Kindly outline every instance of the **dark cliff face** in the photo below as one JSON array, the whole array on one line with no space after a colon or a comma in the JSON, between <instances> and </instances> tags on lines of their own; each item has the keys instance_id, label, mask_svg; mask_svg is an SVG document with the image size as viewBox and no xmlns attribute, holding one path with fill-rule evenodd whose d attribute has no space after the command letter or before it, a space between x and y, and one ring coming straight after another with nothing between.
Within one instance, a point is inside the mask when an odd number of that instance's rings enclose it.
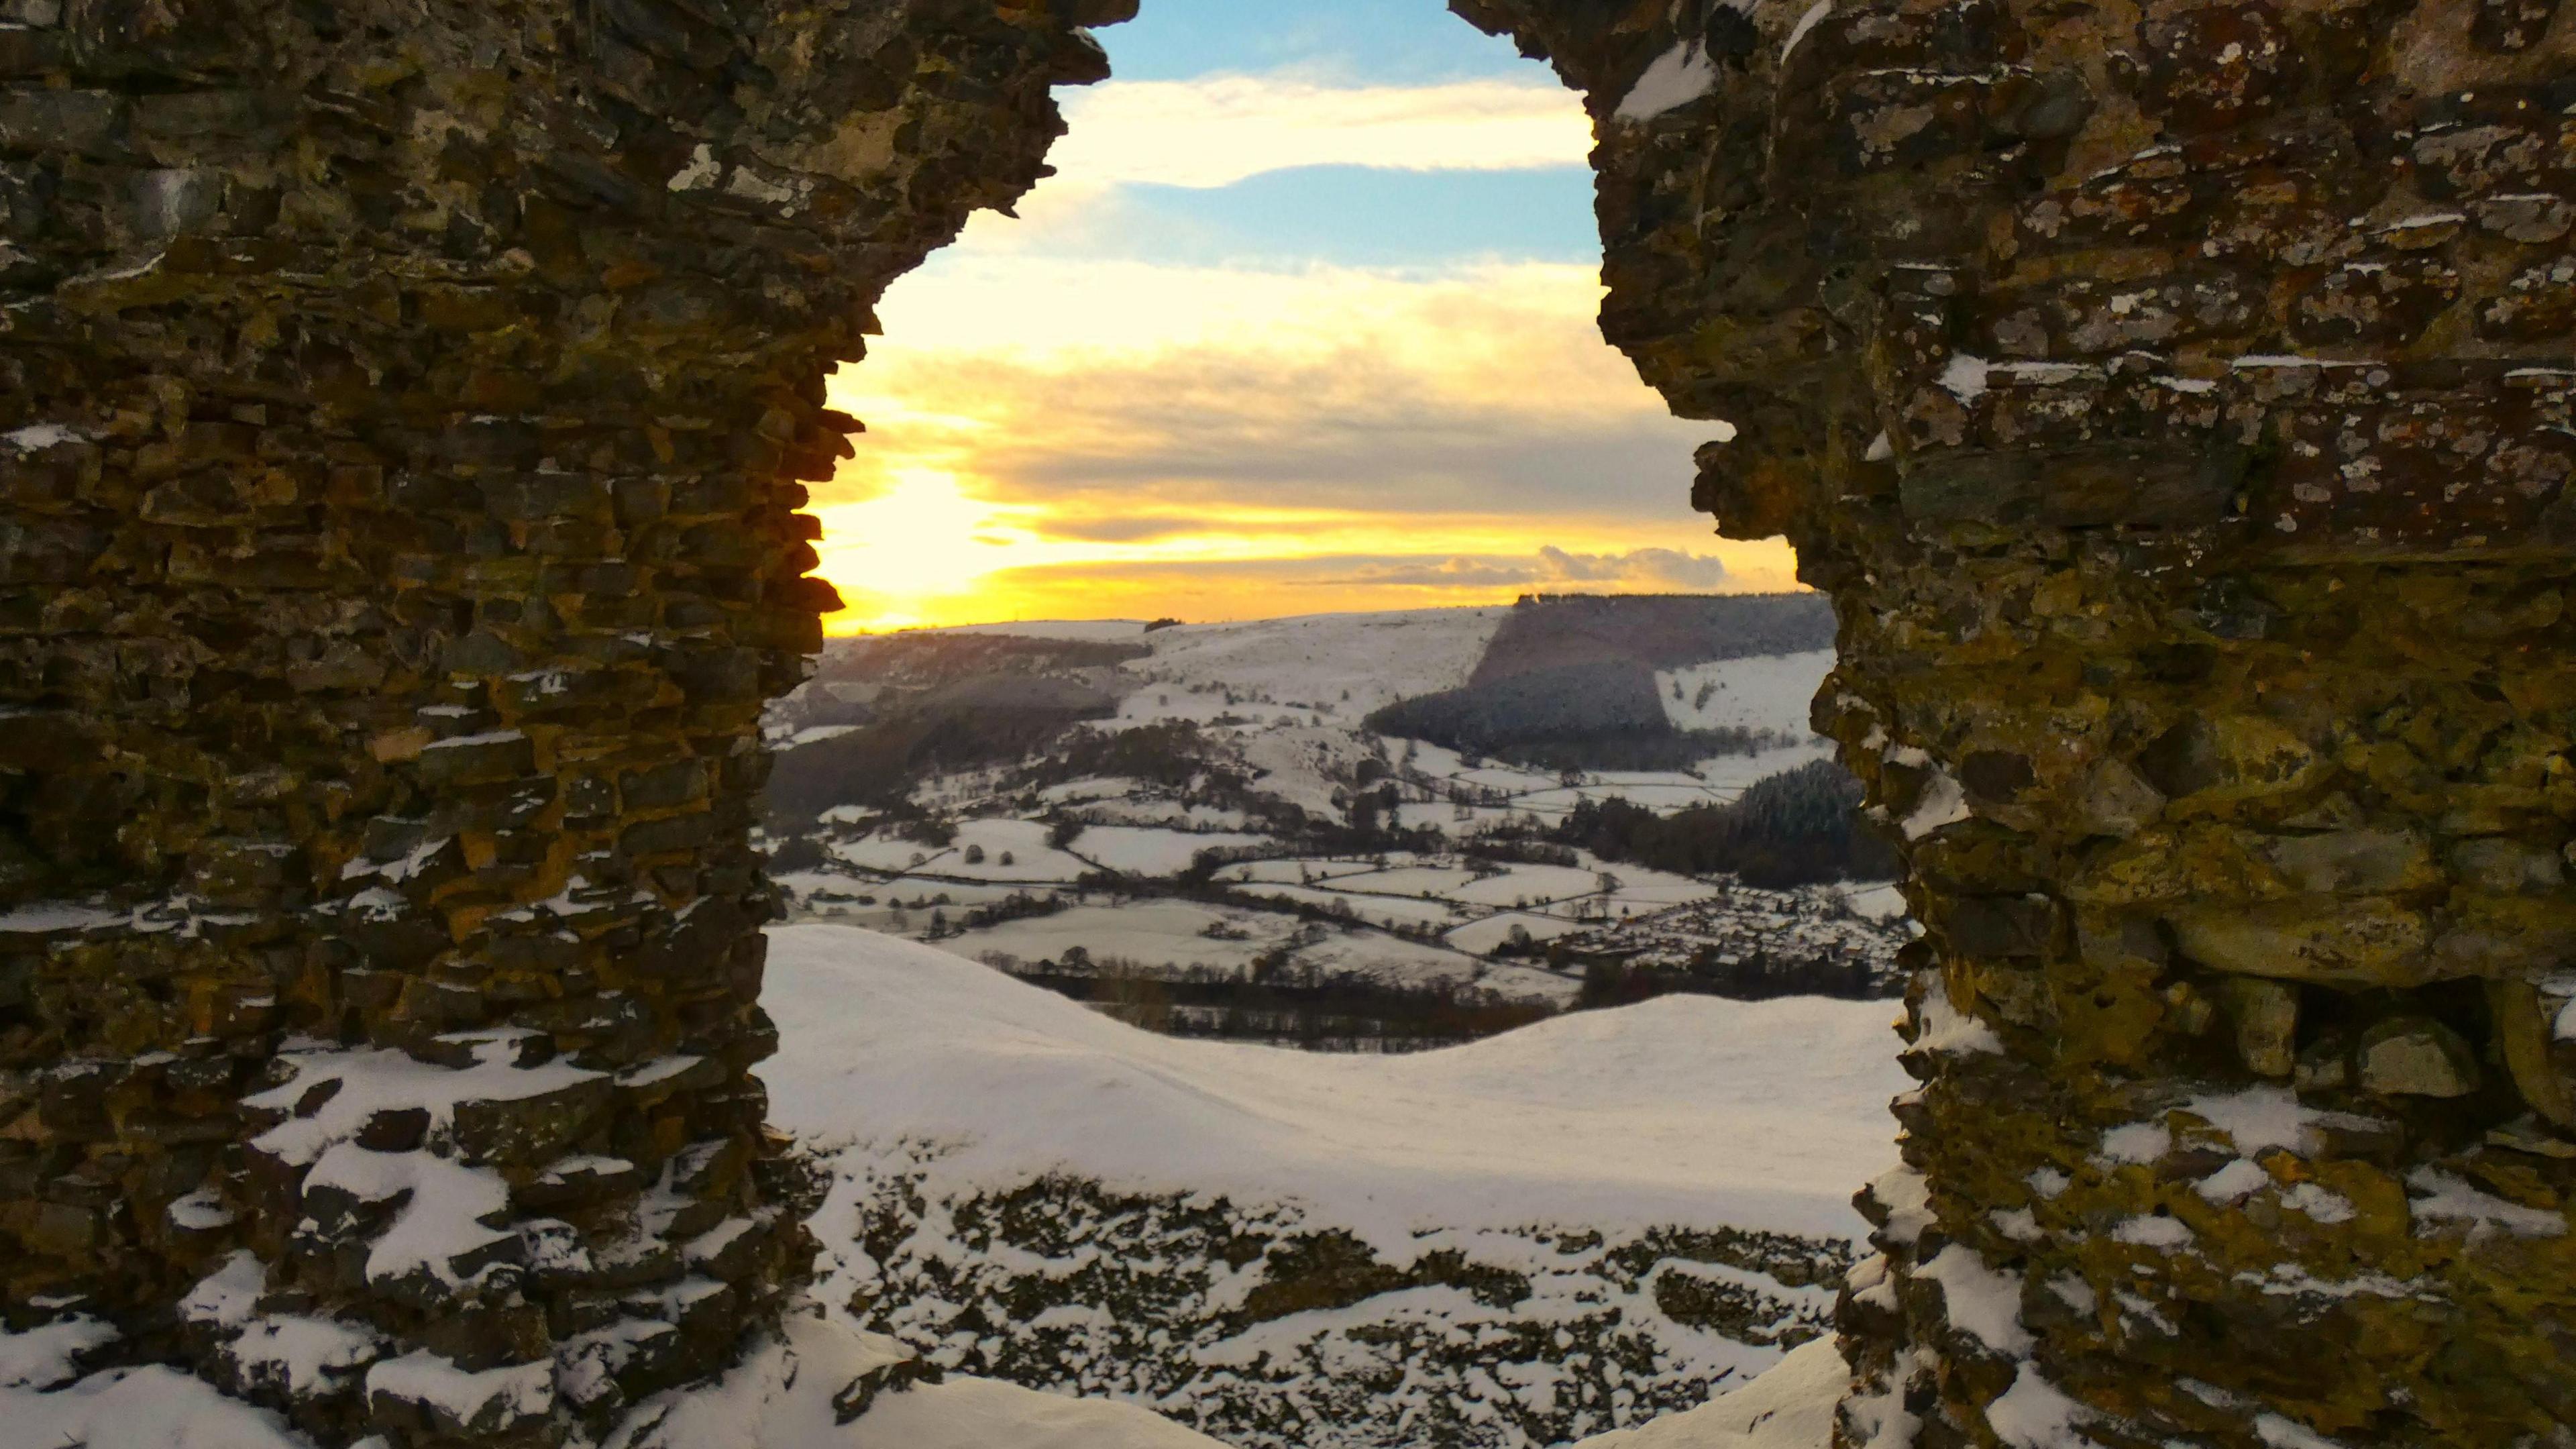
<instances>
[{"instance_id":1,"label":"dark cliff face","mask_svg":"<svg viewBox=\"0 0 2576 1449\"><path fill-rule=\"evenodd\" d=\"M1034 181L1060 122L1047 87L1106 73L1098 48L1071 27L1115 8L932 0L575 0L430 6L302 0L20 0L0 7L0 1302L11 1322L87 1313L124 1330L111 1355L183 1359L337 1444L377 1431L401 1443L554 1441L660 1385L711 1371L801 1277L808 1247L780 1199L753 1066L774 1039L758 1005L767 894L745 836L766 767L756 732L762 701L800 679L832 591L812 578L804 480L826 477L855 422L821 407L824 371L861 353L875 297L980 207L1006 205ZM328 1361L294 1373L275 1358L272 1328L328 1323ZM444 1393L432 1368L486 1376Z\"/></svg>"},{"instance_id":2,"label":"dark cliff face","mask_svg":"<svg viewBox=\"0 0 2576 1449\"><path fill-rule=\"evenodd\" d=\"M1728 420L1737 436L1704 449L1697 501L1734 536L1787 532L1841 616L1841 665L1816 710L1907 845L1923 943L1907 1036L1922 1089L1897 1103L1907 1167L1866 1196L1886 1261L1856 1273L1841 1318L1862 1379L1843 1416L1847 1443L2046 1443L2053 1424L2117 1445L2576 1443L2576 978L2567 850L2576 828L2576 664L2565 645L2576 466L2576 16L2550 3L1744 4L1458 0L1453 9L1551 59L1596 115L1609 334L1683 415Z\"/></svg>"}]
</instances>

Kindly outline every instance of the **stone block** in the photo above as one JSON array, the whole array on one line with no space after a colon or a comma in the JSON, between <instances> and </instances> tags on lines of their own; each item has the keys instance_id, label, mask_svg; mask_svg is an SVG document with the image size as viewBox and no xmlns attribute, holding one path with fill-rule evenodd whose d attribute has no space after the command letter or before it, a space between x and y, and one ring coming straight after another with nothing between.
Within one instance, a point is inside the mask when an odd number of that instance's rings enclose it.
<instances>
[{"instance_id":1,"label":"stone block","mask_svg":"<svg viewBox=\"0 0 2576 1449\"><path fill-rule=\"evenodd\" d=\"M2433 862L2429 843L2421 833L2413 830L2351 829L2273 839L2265 849L2270 862L2294 888L2307 893L2372 895L2420 890L2442 883L2443 875Z\"/></svg>"},{"instance_id":2,"label":"stone block","mask_svg":"<svg viewBox=\"0 0 2576 1449\"><path fill-rule=\"evenodd\" d=\"M1932 523L2032 524L2059 527L2129 521L2173 526L2212 523L2224 516L2246 468L2242 451L2214 446L2204 456L2174 459L2139 445L2039 457L2027 451L1928 449L1909 456L1899 494L1908 517Z\"/></svg>"},{"instance_id":3,"label":"stone block","mask_svg":"<svg viewBox=\"0 0 2576 1449\"><path fill-rule=\"evenodd\" d=\"M2166 798L2126 762L2114 759L2101 762L2089 773L2075 802L2077 817L2090 833L2123 837L2132 835L2158 820Z\"/></svg>"},{"instance_id":4,"label":"stone block","mask_svg":"<svg viewBox=\"0 0 2576 1449\"><path fill-rule=\"evenodd\" d=\"M626 808L637 811L672 809L696 803L707 795L709 783L708 772L703 764L694 760L681 760L647 770L627 772L620 777L619 794Z\"/></svg>"},{"instance_id":5,"label":"stone block","mask_svg":"<svg viewBox=\"0 0 2576 1449\"><path fill-rule=\"evenodd\" d=\"M1954 902L1941 923L1952 950L1971 958L2031 957L2049 955L2055 938L2058 916L2057 906L2047 896L2034 894L2014 897L1965 897Z\"/></svg>"},{"instance_id":6,"label":"stone block","mask_svg":"<svg viewBox=\"0 0 2576 1449\"><path fill-rule=\"evenodd\" d=\"M2522 980L2487 982L2489 1008L2494 1021L2499 1052L2519 1093L2540 1119L2563 1130L2576 1130L2576 1043L2560 1027L2561 1020L2576 1020L2576 992L2546 992Z\"/></svg>"},{"instance_id":7,"label":"stone block","mask_svg":"<svg viewBox=\"0 0 2576 1449\"><path fill-rule=\"evenodd\" d=\"M2219 984L2220 1003L2233 1024L2238 1054L2248 1070L2264 1077L2287 1078L2294 1074L2299 1001L2298 988L2283 982L2251 977L2233 977Z\"/></svg>"},{"instance_id":8,"label":"stone block","mask_svg":"<svg viewBox=\"0 0 2576 1449\"><path fill-rule=\"evenodd\" d=\"M2415 986L2436 978L2442 969L2430 953L2431 929L2425 914L2388 898L2301 897L2252 905L2218 905L2180 910L2168 917L2180 950L2194 961L2230 974L2356 985Z\"/></svg>"},{"instance_id":9,"label":"stone block","mask_svg":"<svg viewBox=\"0 0 2576 1449\"><path fill-rule=\"evenodd\" d=\"M614 1102L615 1090L606 1077L591 1077L542 1093L519 1097L460 1102L454 1110L454 1135L459 1148L469 1161L527 1167L549 1161L593 1127Z\"/></svg>"},{"instance_id":10,"label":"stone block","mask_svg":"<svg viewBox=\"0 0 2576 1449\"><path fill-rule=\"evenodd\" d=\"M424 748L415 766L426 786L444 788L511 780L533 773L535 766L534 746L526 735L513 729L442 739Z\"/></svg>"},{"instance_id":11,"label":"stone block","mask_svg":"<svg viewBox=\"0 0 2576 1449\"><path fill-rule=\"evenodd\" d=\"M151 168L134 173L124 186L121 200L122 224L130 236L144 242L161 241L205 226L216 218L224 201L225 181L222 174L210 168Z\"/></svg>"},{"instance_id":12,"label":"stone block","mask_svg":"<svg viewBox=\"0 0 2576 1449\"><path fill-rule=\"evenodd\" d=\"M366 1376L371 1427L405 1436L439 1436L477 1442L498 1442L544 1421L555 1409L552 1364L543 1362L471 1372L424 1349L374 1364Z\"/></svg>"},{"instance_id":13,"label":"stone block","mask_svg":"<svg viewBox=\"0 0 2576 1449\"><path fill-rule=\"evenodd\" d=\"M707 844L714 838L714 819L706 811L638 823L621 832L619 850L631 857L643 857L694 850Z\"/></svg>"},{"instance_id":14,"label":"stone block","mask_svg":"<svg viewBox=\"0 0 2576 1449\"><path fill-rule=\"evenodd\" d=\"M2378 1022L2363 1034L2354 1050L2359 1088L2382 1096L2461 1097L2477 1090L2482 1077L2474 1050L2455 1030L2428 1018L2398 1017Z\"/></svg>"},{"instance_id":15,"label":"stone block","mask_svg":"<svg viewBox=\"0 0 2576 1449\"><path fill-rule=\"evenodd\" d=\"M2451 848L2450 861L2453 872L2470 888L2495 895L2540 894L2555 890L2565 882L2566 874L2561 854L2555 849L2502 838L2464 840Z\"/></svg>"},{"instance_id":16,"label":"stone block","mask_svg":"<svg viewBox=\"0 0 2576 1449\"><path fill-rule=\"evenodd\" d=\"M44 89L0 92L0 154L23 154L57 149L92 161L112 161L122 158L125 103L117 94L100 90Z\"/></svg>"},{"instance_id":17,"label":"stone block","mask_svg":"<svg viewBox=\"0 0 2576 1449\"><path fill-rule=\"evenodd\" d=\"M621 1198L642 1188L648 1180L644 1171L626 1159L597 1155L581 1155L560 1160L512 1189L513 1202L535 1211L572 1211Z\"/></svg>"}]
</instances>

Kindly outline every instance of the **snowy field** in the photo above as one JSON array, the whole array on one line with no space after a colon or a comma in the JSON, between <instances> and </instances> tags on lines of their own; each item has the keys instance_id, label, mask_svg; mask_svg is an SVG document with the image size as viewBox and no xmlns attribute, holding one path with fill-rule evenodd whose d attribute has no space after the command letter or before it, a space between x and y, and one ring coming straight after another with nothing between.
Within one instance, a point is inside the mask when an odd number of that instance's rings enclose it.
<instances>
[{"instance_id":1,"label":"snowy field","mask_svg":"<svg viewBox=\"0 0 2576 1449\"><path fill-rule=\"evenodd\" d=\"M1267 951L1287 967L1403 988L1458 987L1501 1001L1566 1005L1581 985L1578 969L1555 971L1506 957L1573 932L1657 916L1676 907L1721 904L1776 926L1778 949L1842 949L1853 934L1815 916L1845 914L1866 923L1902 915L1904 905L1891 886L1822 886L1775 892L1683 877L1575 853L1577 864L1471 862L1464 856L1393 851L1363 856L1277 855L1219 866L1194 898L1118 895L1080 877L1107 869L1146 883L1186 868L1197 851L1274 845L1251 834L1092 826L1059 851L1047 846L1033 821L967 821L953 846L929 847L889 836L838 843L835 870L783 874L778 881L805 918L919 937L964 959L1036 966L1077 950L1093 961L1173 973L1243 974ZM980 925L968 913L1034 897L1050 897L1042 912ZM983 840L985 860L965 865L965 847ZM999 863L1006 842L1014 847L1010 866Z\"/></svg>"},{"instance_id":2,"label":"snowy field","mask_svg":"<svg viewBox=\"0 0 2576 1449\"><path fill-rule=\"evenodd\" d=\"M1670 722L1683 731L1736 727L1777 732L1794 738L1806 736L1809 726L1809 703L1835 664L1832 650L1732 659L1659 672L1654 676Z\"/></svg>"},{"instance_id":3,"label":"snowy field","mask_svg":"<svg viewBox=\"0 0 2576 1449\"><path fill-rule=\"evenodd\" d=\"M1282 944L1294 933L1295 920L1272 913L1222 909L1180 900L1142 900L1113 905L1080 905L1049 915L1019 919L935 942L943 950L976 961L995 954L1023 962L1060 960L1078 948L1095 959L1177 971L1196 966L1231 974L1245 970L1257 954ZM1243 932L1241 939L1214 937L1210 928Z\"/></svg>"},{"instance_id":4,"label":"snowy field","mask_svg":"<svg viewBox=\"0 0 2576 1449\"><path fill-rule=\"evenodd\" d=\"M1156 653L1123 667L1144 682L1121 708L1119 723L1130 725L1171 718L1210 720L1229 711L1272 721L1286 714L1355 729L1366 715L1402 696L1453 688L1467 681L1509 608L1478 608L1331 614L1235 623L1173 627L1145 637Z\"/></svg>"}]
</instances>

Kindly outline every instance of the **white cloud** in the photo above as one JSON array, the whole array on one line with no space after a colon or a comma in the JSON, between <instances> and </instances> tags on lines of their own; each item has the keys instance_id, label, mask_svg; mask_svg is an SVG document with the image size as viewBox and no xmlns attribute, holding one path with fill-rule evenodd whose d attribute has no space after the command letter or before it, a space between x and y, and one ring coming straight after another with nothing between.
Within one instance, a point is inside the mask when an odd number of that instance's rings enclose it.
<instances>
[{"instance_id":1,"label":"white cloud","mask_svg":"<svg viewBox=\"0 0 2576 1449\"><path fill-rule=\"evenodd\" d=\"M1450 588L1585 585L1592 591L1659 590L1697 591L1716 589L1730 581L1730 569L1721 557L1659 547L1638 548L1622 553L1573 553L1548 543L1527 557L1456 555L1444 557L1407 556L1355 561L1357 566L1319 581L1330 584L1401 585Z\"/></svg>"},{"instance_id":2,"label":"white cloud","mask_svg":"<svg viewBox=\"0 0 2576 1449\"><path fill-rule=\"evenodd\" d=\"M1600 339L1596 318L1603 291L1594 267L1552 263L1477 263L1434 269L1311 268L1300 272L1159 265L1147 261L965 252L901 280L878 308L886 335L849 380L863 393L880 380L931 358L1000 357L1070 373L1187 350L1256 358L1273 367L1365 353L1386 369L1442 379L1447 387L1562 413L1664 411L1629 363Z\"/></svg>"},{"instance_id":3,"label":"white cloud","mask_svg":"<svg viewBox=\"0 0 2576 1449\"><path fill-rule=\"evenodd\" d=\"M836 379L835 401L871 424L843 485L855 489L908 464L986 478L992 496L1025 500L1116 496L1141 513L1219 504L1672 519L1685 516L1694 449L1724 428L1676 420L1597 330L1600 286L1591 268L1550 264L1479 265L1419 273L1332 269L1285 273L1022 256L970 256L903 282L880 309L888 334L865 363Z\"/></svg>"},{"instance_id":4,"label":"white cloud","mask_svg":"<svg viewBox=\"0 0 2576 1449\"><path fill-rule=\"evenodd\" d=\"M1718 557L1660 548L1639 549L1620 555L1570 553L1551 544L1539 549L1539 558L1554 580L1579 583L1610 582L1659 585L1685 589L1714 588L1728 578L1728 569Z\"/></svg>"},{"instance_id":5,"label":"white cloud","mask_svg":"<svg viewBox=\"0 0 2576 1449\"><path fill-rule=\"evenodd\" d=\"M1506 602L1521 593L1764 592L1795 589L1794 560L1784 542L1744 543L1711 539L1719 554L1699 554L1655 547L1572 555L1548 545L1534 552L1298 553L1191 559L1111 558L1008 569L991 577L979 615L985 617L1149 616L1176 611L1194 619L1248 618L1331 609L1375 609ZM1572 578L1550 555L1583 560L1584 577ZM1406 529L1405 541L1435 543L1440 529ZM1372 541L1383 545L1394 537L1382 531Z\"/></svg>"},{"instance_id":6,"label":"white cloud","mask_svg":"<svg viewBox=\"0 0 2576 1449\"><path fill-rule=\"evenodd\" d=\"M1592 131L1575 97L1551 85L1479 81L1413 88L1336 86L1276 75L1111 85L1070 99L1072 130L1018 221L979 214L961 242L897 284L876 309L886 335L833 381L834 402L871 426L837 479L816 489L826 567L867 621L1177 612L1200 617L1508 599L1525 589L1618 592L1787 587L1786 547L1717 542L1687 508L1696 445L1730 432L1723 423L1678 421L1597 330L1602 289L1595 265L1460 259L1416 267L1176 265L1137 254L1165 222L1138 229L1134 182L1215 188L1281 168L1335 164L1413 170L1579 166Z\"/></svg>"},{"instance_id":7,"label":"white cloud","mask_svg":"<svg viewBox=\"0 0 2576 1449\"><path fill-rule=\"evenodd\" d=\"M1060 174L1054 188L1086 188L1134 182L1206 189L1227 186L1265 172L1295 167L1340 165L1409 170L1516 170L1584 164L1592 144L1592 126L1575 94L1551 82L1486 79L1425 86L1334 87L1279 73L1171 81L1109 83L1071 98L1065 107L1071 130L1049 156Z\"/></svg>"}]
</instances>

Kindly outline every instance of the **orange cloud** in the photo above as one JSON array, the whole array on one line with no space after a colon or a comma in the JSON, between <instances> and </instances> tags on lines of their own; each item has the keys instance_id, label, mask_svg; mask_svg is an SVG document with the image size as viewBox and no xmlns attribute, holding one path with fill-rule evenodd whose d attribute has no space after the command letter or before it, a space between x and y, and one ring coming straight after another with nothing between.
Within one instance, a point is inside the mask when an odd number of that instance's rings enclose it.
<instances>
[{"instance_id":1,"label":"orange cloud","mask_svg":"<svg viewBox=\"0 0 2576 1449\"><path fill-rule=\"evenodd\" d=\"M1175 266L1002 243L1004 223L980 218L960 247L899 284L878 310L887 335L833 381L832 402L869 422L857 456L817 491L823 569L853 606L831 626L843 630L1003 618L1175 614L1207 620L1347 608L1504 601L1529 588L1781 588L1793 585L1785 546L1720 544L1687 508L1692 451L1726 426L1676 421L1597 331L1600 282L1589 265L1483 262L1407 269ZM1267 91L1225 102L1282 127ZM1326 144L1303 132L1271 153L1300 156Z\"/></svg>"}]
</instances>

